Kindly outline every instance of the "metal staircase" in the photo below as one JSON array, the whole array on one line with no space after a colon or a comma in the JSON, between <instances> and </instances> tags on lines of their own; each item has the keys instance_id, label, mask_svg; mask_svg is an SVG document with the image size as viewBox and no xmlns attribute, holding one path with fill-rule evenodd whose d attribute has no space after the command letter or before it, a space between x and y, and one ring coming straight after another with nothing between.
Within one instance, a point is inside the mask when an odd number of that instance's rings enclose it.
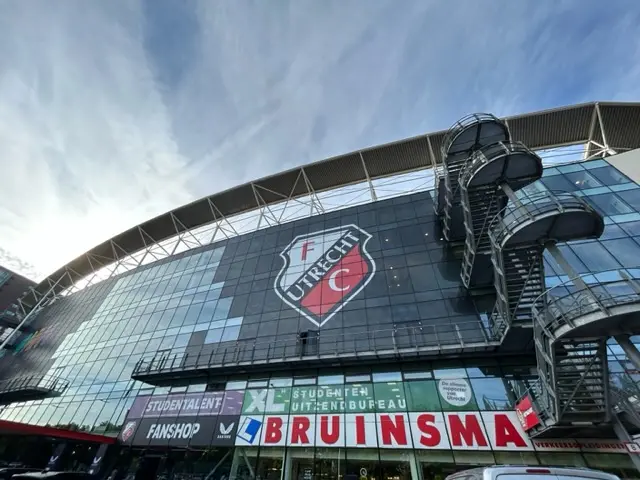
<instances>
[{"instance_id":1,"label":"metal staircase","mask_svg":"<svg viewBox=\"0 0 640 480\"><path fill-rule=\"evenodd\" d=\"M499 142L484 147L474 152L466 163L459 176L459 181L465 233L465 243L461 275L464 284L466 288L485 287L492 285L491 253L492 249L489 234L490 223L503 212L508 203L508 195L539 179L543 173L542 160L521 143L511 143Z\"/></svg>"},{"instance_id":2,"label":"metal staircase","mask_svg":"<svg viewBox=\"0 0 640 480\"><path fill-rule=\"evenodd\" d=\"M501 142L510 142L509 130L503 121L490 114L472 114L455 123L448 131L443 140L442 149L442 155L444 166L444 176L442 181L435 179L439 189L436 198L441 198L441 191L444 186L444 201L442 206L443 218L443 234L447 241L462 241L465 237L465 232L461 202L461 192L459 178L461 172L470 158L471 154L483 147ZM438 202L437 211L439 210L440 202Z\"/></svg>"},{"instance_id":3,"label":"metal staircase","mask_svg":"<svg viewBox=\"0 0 640 480\"><path fill-rule=\"evenodd\" d=\"M461 278L468 289L495 287L496 304L490 319L490 334L508 348L512 336L526 334L530 342L532 328L540 379L529 393L541 423L528 432L533 436L557 435L559 429L569 430L574 434L604 424L612 427L620 412L640 423L640 416L629 399L611 393L607 359L607 338L616 335L640 333L640 284L630 279L604 284L586 285L562 256L556 243L600 237L604 228L603 218L579 196L566 193L547 192L529 195L515 193L542 176L542 162L538 156L519 143L511 143L507 126L491 115L479 114L466 117L451 128L443 143L444 169L436 174L436 213L442 212L443 234L454 245L464 238ZM560 290L546 291L543 258L547 249L571 279L571 284L562 286L561 295L553 295ZM640 366L640 352L636 352L636 364Z\"/></svg>"},{"instance_id":4,"label":"metal staircase","mask_svg":"<svg viewBox=\"0 0 640 480\"><path fill-rule=\"evenodd\" d=\"M640 286L622 270L621 280L587 284L577 277L544 293L540 302L533 308L534 320L534 338L540 375L540 388L534 399L534 405L542 423L529 433L533 436L557 435L557 431L571 429L574 433L579 425L583 428L604 423L612 423L614 415L624 414L636 431L640 425L634 425L640 418L636 404L631 402L629 398L637 398L637 392L633 395L623 393L620 388L611 386L606 355L606 342L608 337L640 331Z\"/></svg>"}]
</instances>

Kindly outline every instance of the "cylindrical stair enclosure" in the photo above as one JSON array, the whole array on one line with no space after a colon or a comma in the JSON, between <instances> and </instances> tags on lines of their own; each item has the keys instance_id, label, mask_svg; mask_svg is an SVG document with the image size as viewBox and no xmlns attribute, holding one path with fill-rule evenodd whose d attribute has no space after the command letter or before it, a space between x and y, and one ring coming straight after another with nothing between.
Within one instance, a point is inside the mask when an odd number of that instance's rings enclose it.
<instances>
[{"instance_id":1,"label":"cylindrical stair enclosure","mask_svg":"<svg viewBox=\"0 0 640 480\"><path fill-rule=\"evenodd\" d=\"M509 205L491 221L489 228L489 236L491 243L491 256L494 269L494 281L497 297L497 309L510 325L531 325L532 316L531 309L538 302L542 301L541 295L545 290L543 259L542 255L545 245L557 242L600 237L604 227L603 219L592 207L579 197L571 194L554 194L547 192L517 199L511 191Z\"/></svg>"},{"instance_id":2,"label":"cylindrical stair enclosure","mask_svg":"<svg viewBox=\"0 0 640 480\"><path fill-rule=\"evenodd\" d=\"M578 339L567 339L554 344L546 343L544 334L536 326L534 330L539 376L539 387L532 395L533 405L541 424L527 433L532 437L580 436L585 434L594 426L606 423L611 420L611 400L609 392L609 374L608 370L606 338Z\"/></svg>"},{"instance_id":3,"label":"cylindrical stair enclosure","mask_svg":"<svg viewBox=\"0 0 640 480\"><path fill-rule=\"evenodd\" d=\"M630 409L628 398L622 400L612 393L606 357L606 341L611 336L640 332L640 282L632 278L624 271L620 271L620 279L607 282L594 282L589 284L571 279L545 292L532 308L534 323L534 337L541 387L535 400L539 415L545 419L544 426L538 429L537 435L555 435L558 429L575 428L576 421L585 428L610 421L617 408L621 411ZM630 413L626 412L626 417L631 418Z\"/></svg>"},{"instance_id":4,"label":"cylindrical stair enclosure","mask_svg":"<svg viewBox=\"0 0 640 480\"><path fill-rule=\"evenodd\" d=\"M443 140L442 149L445 176L443 182L445 191L443 209L443 231L445 238L449 241L462 241L465 237L462 208L460 204L459 174L472 153L485 146L500 142L510 142L509 130L503 121L492 115L483 113L469 115L454 124L448 131Z\"/></svg>"},{"instance_id":5,"label":"cylindrical stair enclosure","mask_svg":"<svg viewBox=\"0 0 640 480\"><path fill-rule=\"evenodd\" d=\"M540 325L552 341L568 338L609 337L619 335L640 333L640 280L631 278L623 271L620 279L607 282L586 283L580 287L573 284L571 280L554 287L543 294L544 300L532 310L535 324Z\"/></svg>"},{"instance_id":6,"label":"cylindrical stair enclosure","mask_svg":"<svg viewBox=\"0 0 640 480\"><path fill-rule=\"evenodd\" d=\"M499 142L481 148L473 153L461 171L459 179L466 237L461 274L464 285L468 288L481 288L491 286L493 282L493 270L491 264L491 246L488 231L491 221L505 209L508 201L503 185L515 192L541 178L543 169L542 161L539 156L520 143L511 143Z\"/></svg>"}]
</instances>

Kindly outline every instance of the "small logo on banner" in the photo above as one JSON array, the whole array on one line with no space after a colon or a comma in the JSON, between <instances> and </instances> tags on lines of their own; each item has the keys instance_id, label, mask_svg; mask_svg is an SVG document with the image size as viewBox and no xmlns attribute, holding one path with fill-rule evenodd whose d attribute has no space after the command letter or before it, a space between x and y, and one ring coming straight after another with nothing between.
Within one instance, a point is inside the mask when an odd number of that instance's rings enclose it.
<instances>
[{"instance_id":1,"label":"small logo on banner","mask_svg":"<svg viewBox=\"0 0 640 480\"><path fill-rule=\"evenodd\" d=\"M525 431L529 431L540 423L540 421L532 406L531 398L527 395L519 401L515 406L516 411L518 419L522 426Z\"/></svg>"},{"instance_id":2,"label":"small logo on banner","mask_svg":"<svg viewBox=\"0 0 640 480\"><path fill-rule=\"evenodd\" d=\"M135 431L136 425L136 421L131 421L126 424L121 433L121 441L126 442L131 438Z\"/></svg>"},{"instance_id":3,"label":"small logo on banner","mask_svg":"<svg viewBox=\"0 0 640 480\"><path fill-rule=\"evenodd\" d=\"M221 422L219 425L220 434L223 435L229 435L232 431L235 425L235 423L230 423L232 424L226 425Z\"/></svg>"},{"instance_id":4,"label":"small logo on banner","mask_svg":"<svg viewBox=\"0 0 640 480\"><path fill-rule=\"evenodd\" d=\"M259 433L262 422L254 418L250 417L245 417L237 432L237 437L245 441L250 444L253 444L255 440Z\"/></svg>"},{"instance_id":5,"label":"small logo on banner","mask_svg":"<svg viewBox=\"0 0 640 480\"><path fill-rule=\"evenodd\" d=\"M375 274L375 263L365 248L372 235L353 224L344 226L314 232L309 234L298 236L280 253L284 263L274 283L274 288L279 297L287 304L299 312L319 328L328 321L353 298L365 288Z\"/></svg>"}]
</instances>

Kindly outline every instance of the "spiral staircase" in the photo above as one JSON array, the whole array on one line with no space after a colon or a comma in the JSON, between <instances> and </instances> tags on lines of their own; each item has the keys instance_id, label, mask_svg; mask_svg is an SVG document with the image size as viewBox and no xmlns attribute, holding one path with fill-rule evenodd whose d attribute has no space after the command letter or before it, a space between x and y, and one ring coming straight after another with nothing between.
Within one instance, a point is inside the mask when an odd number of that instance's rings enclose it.
<instances>
[{"instance_id":1,"label":"spiral staircase","mask_svg":"<svg viewBox=\"0 0 640 480\"><path fill-rule=\"evenodd\" d=\"M604 284L587 285L572 269L557 247L556 243L600 237L604 229L604 218L579 196L567 193L548 192L532 195L517 192L541 177L543 169L541 158L521 143L512 141L507 125L492 115L477 114L466 117L451 127L444 139L442 147L443 167L435 173L435 209L441 220L444 237L453 247L465 242L460 276L467 290L495 287L496 301L490 320L490 336L508 348L512 332L534 338L540 380L528 394L540 422L528 432L533 437L575 435L601 425L614 425L623 414L628 425L635 425L640 433L640 419L635 402L640 397L611 388L607 358L607 340L613 336L640 333L640 285L631 279ZM546 250L552 255L572 280L562 289L546 290L543 255Z\"/></svg>"}]
</instances>

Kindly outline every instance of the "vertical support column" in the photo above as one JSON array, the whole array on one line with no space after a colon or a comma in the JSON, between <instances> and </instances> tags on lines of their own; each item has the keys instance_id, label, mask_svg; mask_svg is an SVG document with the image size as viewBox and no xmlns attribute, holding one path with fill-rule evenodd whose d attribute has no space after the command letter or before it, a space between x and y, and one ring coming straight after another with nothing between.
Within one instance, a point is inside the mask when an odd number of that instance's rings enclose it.
<instances>
[{"instance_id":1,"label":"vertical support column","mask_svg":"<svg viewBox=\"0 0 640 480\"><path fill-rule=\"evenodd\" d=\"M500 186L500 187L511 202L519 208L522 208L523 206L519 199L517 197L515 193L508 184L504 183L503 182Z\"/></svg>"},{"instance_id":2,"label":"vertical support column","mask_svg":"<svg viewBox=\"0 0 640 480\"><path fill-rule=\"evenodd\" d=\"M618 335L614 337L636 369L640 370L640 352L634 344L630 340L630 335Z\"/></svg>"},{"instance_id":3,"label":"vertical support column","mask_svg":"<svg viewBox=\"0 0 640 480\"><path fill-rule=\"evenodd\" d=\"M627 431L624 426L621 422L617 415L613 415L613 427L618 439L625 443L634 442L633 438L631 436ZM636 469L640 472L640 455L632 453L629 453L629 457L630 457Z\"/></svg>"}]
</instances>

